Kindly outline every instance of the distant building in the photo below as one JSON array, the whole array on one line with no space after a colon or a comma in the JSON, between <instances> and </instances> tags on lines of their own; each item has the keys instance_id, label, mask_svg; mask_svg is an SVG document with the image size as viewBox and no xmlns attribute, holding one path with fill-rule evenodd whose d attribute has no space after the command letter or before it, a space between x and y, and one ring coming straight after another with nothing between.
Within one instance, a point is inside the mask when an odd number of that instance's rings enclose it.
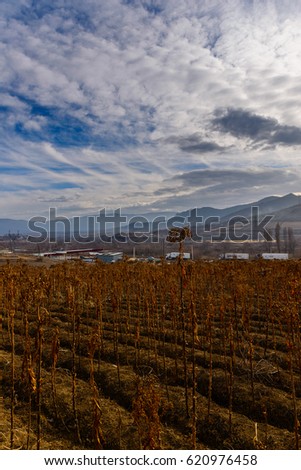
<instances>
[{"instance_id":1,"label":"distant building","mask_svg":"<svg viewBox=\"0 0 301 470\"><path fill-rule=\"evenodd\" d=\"M96 259L101 261L105 263L114 263L123 259L123 252L102 252L104 253L100 253L96 254Z\"/></svg>"},{"instance_id":2,"label":"distant building","mask_svg":"<svg viewBox=\"0 0 301 470\"><path fill-rule=\"evenodd\" d=\"M287 260L289 257L288 253L263 253L259 256L263 259L268 260Z\"/></svg>"},{"instance_id":3,"label":"distant building","mask_svg":"<svg viewBox=\"0 0 301 470\"><path fill-rule=\"evenodd\" d=\"M220 255L219 259L223 259L227 260L232 259L244 260L248 260L249 258L249 254L247 253L225 253L221 255Z\"/></svg>"},{"instance_id":4,"label":"distant building","mask_svg":"<svg viewBox=\"0 0 301 470\"><path fill-rule=\"evenodd\" d=\"M95 262L95 257L80 256L80 259L84 262L88 263L92 263Z\"/></svg>"},{"instance_id":5,"label":"distant building","mask_svg":"<svg viewBox=\"0 0 301 470\"><path fill-rule=\"evenodd\" d=\"M166 255L166 260L174 260L180 257L180 252L171 252ZM183 252L182 255L184 260L190 260L191 258L191 254L187 252Z\"/></svg>"}]
</instances>

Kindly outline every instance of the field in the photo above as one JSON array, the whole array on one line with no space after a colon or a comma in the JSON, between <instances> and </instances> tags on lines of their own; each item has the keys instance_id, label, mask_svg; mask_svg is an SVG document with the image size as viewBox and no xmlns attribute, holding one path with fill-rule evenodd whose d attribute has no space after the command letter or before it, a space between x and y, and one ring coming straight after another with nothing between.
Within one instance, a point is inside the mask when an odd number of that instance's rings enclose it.
<instances>
[{"instance_id":1,"label":"field","mask_svg":"<svg viewBox=\"0 0 301 470\"><path fill-rule=\"evenodd\" d=\"M232 261L144 264L117 263L113 265L66 262L51 266L7 263L0 268L1 343L0 350L1 389L3 397L0 409L0 449L298 449L300 445L301 391L301 345L300 334L301 262L292 261Z\"/></svg>"}]
</instances>

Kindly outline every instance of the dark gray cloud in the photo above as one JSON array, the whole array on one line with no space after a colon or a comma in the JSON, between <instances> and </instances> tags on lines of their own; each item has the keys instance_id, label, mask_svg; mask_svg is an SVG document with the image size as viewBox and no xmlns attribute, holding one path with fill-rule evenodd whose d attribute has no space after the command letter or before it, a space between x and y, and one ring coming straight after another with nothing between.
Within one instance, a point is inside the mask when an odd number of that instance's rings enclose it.
<instances>
[{"instance_id":1,"label":"dark gray cloud","mask_svg":"<svg viewBox=\"0 0 301 470\"><path fill-rule=\"evenodd\" d=\"M219 151L223 150L223 148L216 144L211 142L200 142L195 144L189 145L180 145L180 149L187 152L194 153L207 153L212 152Z\"/></svg>"},{"instance_id":2,"label":"dark gray cloud","mask_svg":"<svg viewBox=\"0 0 301 470\"><path fill-rule=\"evenodd\" d=\"M181 198L185 197L185 190L191 199L192 192L206 194L207 196L215 194L222 196L223 195L227 196L234 193L238 196L253 188L254 190L272 187L271 192L281 184L296 184L295 192L299 183L299 176L295 172L279 169L269 169L256 171L255 170L200 170L188 172L178 175L166 180L167 185L154 192L155 196L174 195L171 197L177 197L177 194L181 194Z\"/></svg>"},{"instance_id":3,"label":"dark gray cloud","mask_svg":"<svg viewBox=\"0 0 301 470\"><path fill-rule=\"evenodd\" d=\"M279 184L280 179L284 182L292 181L296 180L296 176L294 172L289 172L285 170L275 169L269 169L265 170L254 171L246 170L200 170L187 172L173 177L169 180L179 184L174 186L174 189L186 188L197 188L202 189L206 188L206 191L216 190L221 187L224 190L232 190L236 188L245 189L255 186L265 186L273 184ZM156 193L161 194L170 192L171 188L163 188Z\"/></svg>"},{"instance_id":4,"label":"dark gray cloud","mask_svg":"<svg viewBox=\"0 0 301 470\"><path fill-rule=\"evenodd\" d=\"M213 128L224 133L229 133L238 138L249 138L253 143L274 146L278 144L286 146L292 146L301 145L301 128L294 126L281 125L276 119L255 114L243 109L238 109L228 108L225 110L220 110L216 111L217 117L212 120Z\"/></svg>"},{"instance_id":5,"label":"dark gray cloud","mask_svg":"<svg viewBox=\"0 0 301 470\"><path fill-rule=\"evenodd\" d=\"M171 136L166 139L165 142L177 145L180 150L190 153L205 153L216 152L224 150L224 147L222 147L216 143L211 141L204 140L200 135L196 133L189 136L183 137Z\"/></svg>"}]
</instances>

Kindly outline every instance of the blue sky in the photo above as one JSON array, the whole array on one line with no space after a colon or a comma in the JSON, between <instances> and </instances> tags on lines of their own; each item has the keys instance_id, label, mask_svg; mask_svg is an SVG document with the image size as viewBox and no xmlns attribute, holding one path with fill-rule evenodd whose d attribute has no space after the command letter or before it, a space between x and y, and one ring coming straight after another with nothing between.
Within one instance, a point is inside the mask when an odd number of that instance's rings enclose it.
<instances>
[{"instance_id":1,"label":"blue sky","mask_svg":"<svg viewBox=\"0 0 301 470\"><path fill-rule=\"evenodd\" d=\"M85 0L2 0L0 6L0 217L22 218L47 214L49 207L57 207L61 214L72 215L93 214L103 208L125 208L127 212L176 211L209 205L220 207L253 201L263 197L301 191L301 114L301 0Z\"/></svg>"}]
</instances>

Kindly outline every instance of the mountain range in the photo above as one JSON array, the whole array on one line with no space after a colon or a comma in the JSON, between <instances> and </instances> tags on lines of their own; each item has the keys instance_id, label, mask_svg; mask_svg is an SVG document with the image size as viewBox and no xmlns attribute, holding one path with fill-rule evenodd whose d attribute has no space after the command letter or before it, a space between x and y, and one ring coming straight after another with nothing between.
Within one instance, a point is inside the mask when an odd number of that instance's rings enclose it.
<instances>
[{"instance_id":1,"label":"mountain range","mask_svg":"<svg viewBox=\"0 0 301 470\"><path fill-rule=\"evenodd\" d=\"M301 223L301 196L290 193L284 196L270 196L260 200L249 203L227 207L228 208L218 209L211 207L205 207L197 208L197 212L199 216L203 216L205 218L212 216L216 216L220 217L221 221L226 221L237 216L250 217L252 207L258 207L260 215L273 215L273 220L281 219L281 221L289 222L291 217L295 220L299 210L300 217L299 219ZM179 213L179 215L187 217L192 209ZM288 218L286 220L286 213Z\"/></svg>"},{"instance_id":2,"label":"mountain range","mask_svg":"<svg viewBox=\"0 0 301 470\"><path fill-rule=\"evenodd\" d=\"M225 223L230 219L237 216L249 218L251 214L251 207L258 207L258 213L261 217L267 215L274 216L271 222L274 226L278 222L281 224L295 224L301 221L301 196L292 193L282 196L270 196L260 200L249 203L232 206L220 209L212 207L204 207L196 208L198 217L203 217L203 220L213 216L220 218L221 224ZM21 234L26 235L32 232L28 229L28 220L18 220L6 218L0 219L0 235L3 236L9 234ZM151 223L155 217L164 216L167 220L174 216L188 217L191 213L192 209L186 211L175 213L156 213L135 215L125 214L121 211L121 215L127 215L128 222L135 217L143 217ZM88 216L83 216L79 218L81 233L87 225ZM62 230L62 226L58 223L56 226L58 234ZM43 226L47 229L47 223ZM71 223L71 230L74 228Z\"/></svg>"}]
</instances>

